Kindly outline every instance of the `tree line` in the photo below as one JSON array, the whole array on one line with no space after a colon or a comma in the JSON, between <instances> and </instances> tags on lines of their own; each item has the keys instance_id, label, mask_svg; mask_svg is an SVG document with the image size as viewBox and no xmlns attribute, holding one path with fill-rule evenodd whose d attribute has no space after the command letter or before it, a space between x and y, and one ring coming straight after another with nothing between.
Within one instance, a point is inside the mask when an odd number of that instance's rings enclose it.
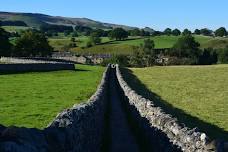
<instances>
[{"instance_id":1,"label":"tree line","mask_svg":"<svg viewBox=\"0 0 228 152\"><path fill-rule=\"evenodd\" d=\"M50 56L53 50L53 49L49 44L47 38L45 34L37 30L31 29L24 32L21 36L16 39L15 44L11 44L9 40L9 34L4 29L0 28L0 56L13 57L45 57Z\"/></svg>"},{"instance_id":2,"label":"tree line","mask_svg":"<svg viewBox=\"0 0 228 152\"><path fill-rule=\"evenodd\" d=\"M145 31L144 29L140 29L136 28L131 30L126 30L122 28L106 29L107 30L101 29L93 29L93 28L81 25L76 26L73 28L72 26L58 25L45 24L40 27L41 31L45 33L48 36L57 36L59 31L60 32L64 32L64 35L67 36L71 34L72 38L77 37L80 35L88 36L90 40L86 43L86 47L92 47L93 45L97 45L101 43L101 37L109 37L109 39L118 41L124 40L130 36L137 36L144 37L155 36L166 35L170 36L171 35L175 36L184 35L194 34L198 35L213 36L213 35L223 37L223 36L227 36L228 33L224 27L222 27L218 29L214 32L213 31L206 28L200 29L201 30L197 29L192 33L189 29L185 29L182 31L178 30L180 29L175 29L173 30L169 28L167 28L163 31L157 31L151 30L151 32ZM69 47L76 47L77 45L75 41L72 41L72 42Z\"/></svg>"},{"instance_id":3,"label":"tree line","mask_svg":"<svg viewBox=\"0 0 228 152\"><path fill-rule=\"evenodd\" d=\"M155 49L155 44L153 40L149 39L145 39L143 45L142 43L139 47L135 47L133 53L130 55L115 55L111 58L110 59L106 59L103 63L104 65L108 63L115 63L119 64L123 66L138 67L147 67L155 65L208 65L220 63L228 63L228 46L222 49L216 49L210 48L200 49L200 45L191 34L187 34L181 36L172 48L165 50ZM163 59L167 59L167 61L162 61Z\"/></svg>"},{"instance_id":4,"label":"tree line","mask_svg":"<svg viewBox=\"0 0 228 152\"><path fill-rule=\"evenodd\" d=\"M0 19L0 26L26 26L27 27L28 26L25 22L21 21L1 21Z\"/></svg>"},{"instance_id":5,"label":"tree line","mask_svg":"<svg viewBox=\"0 0 228 152\"><path fill-rule=\"evenodd\" d=\"M227 28L221 27L219 28L214 31L207 28L199 29L195 29L194 32L190 31L189 29L185 29L181 32L179 29L175 29L173 30L169 28L166 28L163 32L161 31L155 31L151 34L152 36L165 35L171 35L176 36L183 35L194 34L198 35L211 36L223 37L228 35L228 33L226 29Z\"/></svg>"}]
</instances>

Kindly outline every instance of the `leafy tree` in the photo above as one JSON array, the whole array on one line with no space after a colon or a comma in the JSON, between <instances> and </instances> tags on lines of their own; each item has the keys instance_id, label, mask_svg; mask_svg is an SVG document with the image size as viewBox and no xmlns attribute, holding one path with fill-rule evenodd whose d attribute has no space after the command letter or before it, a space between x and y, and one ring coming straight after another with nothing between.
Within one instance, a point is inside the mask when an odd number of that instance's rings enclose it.
<instances>
[{"instance_id":1,"label":"leafy tree","mask_svg":"<svg viewBox=\"0 0 228 152\"><path fill-rule=\"evenodd\" d=\"M228 46L225 46L227 47L223 49L218 51L218 58L220 63L226 63L227 65L228 61Z\"/></svg>"},{"instance_id":2,"label":"leafy tree","mask_svg":"<svg viewBox=\"0 0 228 152\"><path fill-rule=\"evenodd\" d=\"M65 37L66 36L70 35L71 31L69 30L65 30L64 33Z\"/></svg>"},{"instance_id":3,"label":"leafy tree","mask_svg":"<svg viewBox=\"0 0 228 152\"><path fill-rule=\"evenodd\" d=\"M171 35L172 34L172 30L170 28L166 28L163 33L166 35Z\"/></svg>"},{"instance_id":4,"label":"leafy tree","mask_svg":"<svg viewBox=\"0 0 228 152\"><path fill-rule=\"evenodd\" d=\"M134 36L150 36L150 32L144 30L144 29L141 30L137 28L136 29L130 30L128 31L129 35Z\"/></svg>"},{"instance_id":5,"label":"leafy tree","mask_svg":"<svg viewBox=\"0 0 228 152\"><path fill-rule=\"evenodd\" d=\"M75 42L76 41L74 37L72 37L71 40L71 42Z\"/></svg>"},{"instance_id":6,"label":"leafy tree","mask_svg":"<svg viewBox=\"0 0 228 152\"><path fill-rule=\"evenodd\" d=\"M199 35L201 34L200 30L198 29L197 28L194 32L194 34Z\"/></svg>"},{"instance_id":7,"label":"leafy tree","mask_svg":"<svg viewBox=\"0 0 228 152\"><path fill-rule=\"evenodd\" d=\"M74 48L72 47L77 47L76 40L73 36L71 39L71 43L70 43L69 47Z\"/></svg>"},{"instance_id":8,"label":"leafy tree","mask_svg":"<svg viewBox=\"0 0 228 152\"><path fill-rule=\"evenodd\" d=\"M129 62L128 56L124 55L113 55L112 57L104 60L102 64L102 65L106 65L110 63L113 64L119 64L121 66L128 66L129 65L128 61Z\"/></svg>"},{"instance_id":9,"label":"leafy tree","mask_svg":"<svg viewBox=\"0 0 228 152\"><path fill-rule=\"evenodd\" d=\"M4 29L0 28L0 56L11 56L12 45L11 44L9 41L9 33L7 33Z\"/></svg>"},{"instance_id":10,"label":"leafy tree","mask_svg":"<svg viewBox=\"0 0 228 152\"><path fill-rule=\"evenodd\" d=\"M148 32L142 29L140 32L140 35L138 36L150 36L150 32Z\"/></svg>"},{"instance_id":11,"label":"leafy tree","mask_svg":"<svg viewBox=\"0 0 228 152\"><path fill-rule=\"evenodd\" d=\"M134 67L143 67L144 65L143 58L143 54L142 50L138 47L134 47L133 52L133 53L130 57L129 64Z\"/></svg>"},{"instance_id":12,"label":"leafy tree","mask_svg":"<svg viewBox=\"0 0 228 152\"><path fill-rule=\"evenodd\" d=\"M98 30L95 30L92 32L93 34L96 33L96 36L99 37L103 37L107 36L105 31L101 29L96 29Z\"/></svg>"},{"instance_id":13,"label":"leafy tree","mask_svg":"<svg viewBox=\"0 0 228 152\"><path fill-rule=\"evenodd\" d=\"M198 58L200 52L199 49L200 44L194 40L196 39L191 35L183 35L182 37L178 39L178 40L174 46L171 52L171 55L179 57L185 57L194 59Z\"/></svg>"},{"instance_id":14,"label":"leafy tree","mask_svg":"<svg viewBox=\"0 0 228 152\"><path fill-rule=\"evenodd\" d=\"M154 49L155 45L153 40L149 39L145 39L144 41L143 48L145 50L150 50Z\"/></svg>"},{"instance_id":15,"label":"leafy tree","mask_svg":"<svg viewBox=\"0 0 228 152\"><path fill-rule=\"evenodd\" d=\"M130 62L129 60L130 65L138 67L149 66L154 65L155 63L155 61L157 53L154 48L155 44L154 46L154 41L149 39L144 40L144 43L139 46L141 47L134 47L134 49L133 53L130 57Z\"/></svg>"},{"instance_id":16,"label":"leafy tree","mask_svg":"<svg viewBox=\"0 0 228 152\"><path fill-rule=\"evenodd\" d=\"M190 30L186 29L184 29L184 32L183 30L182 35L191 35L192 34Z\"/></svg>"},{"instance_id":17,"label":"leafy tree","mask_svg":"<svg viewBox=\"0 0 228 152\"><path fill-rule=\"evenodd\" d=\"M217 51L211 48L207 48L209 49L204 49L203 52L199 57L199 59L198 64L203 65L207 65L216 64L218 60L218 56L216 52Z\"/></svg>"},{"instance_id":18,"label":"leafy tree","mask_svg":"<svg viewBox=\"0 0 228 152\"><path fill-rule=\"evenodd\" d=\"M155 59L156 59L158 54L157 50L153 49L155 48L155 44L153 40L148 39L144 41L144 46L143 48L145 56L146 61L146 65L149 66L154 65L155 63Z\"/></svg>"},{"instance_id":19,"label":"leafy tree","mask_svg":"<svg viewBox=\"0 0 228 152\"><path fill-rule=\"evenodd\" d=\"M77 47L77 44L74 42L73 42L69 44L69 48L72 48Z\"/></svg>"},{"instance_id":20,"label":"leafy tree","mask_svg":"<svg viewBox=\"0 0 228 152\"><path fill-rule=\"evenodd\" d=\"M144 63L146 66L150 66L154 64L155 62L156 57L157 53L154 49L155 45L153 40L147 39L145 41L144 39L144 43L141 47L143 52L143 57Z\"/></svg>"},{"instance_id":21,"label":"leafy tree","mask_svg":"<svg viewBox=\"0 0 228 152\"><path fill-rule=\"evenodd\" d=\"M177 36L179 36L181 33L181 31L177 29L175 29L172 31L172 35Z\"/></svg>"},{"instance_id":22,"label":"leafy tree","mask_svg":"<svg viewBox=\"0 0 228 152\"><path fill-rule=\"evenodd\" d=\"M85 26L75 26L75 30L80 33L81 33L86 36L88 36L92 33L93 29L89 27Z\"/></svg>"},{"instance_id":23,"label":"leafy tree","mask_svg":"<svg viewBox=\"0 0 228 152\"><path fill-rule=\"evenodd\" d=\"M101 38L99 37L99 33L95 32L91 34L89 38L89 41L94 45L102 43L101 42Z\"/></svg>"},{"instance_id":24,"label":"leafy tree","mask_svg":"<svg viewBox=\"0 0 228 152\"><path fill-rule=\"evenodd\" d=\"M211 36L213 32L213 31L210 30L206 28L204 28L200 30L200 33L203 35L207 36Z\"/></svg>"},{"instance_id":25,"label":"leafy tree","mask_svg":"<svg viewBox=\"0 0 228 152\"><path fill-rule=\"evenodd\" d=\"M152 34L152 36L159 36L163 34L163 32L159 31L154 31Z\"/></svg>"},{"instance_id":26,"label":"leafy tree","mask_svg":"<svg viewBox=\"0 0 228 152\"><path fill-rule=\"evenodd\" d=\"M29 30L25 32L24 32L21 37L16 40L15 49L14 55L17 56L21 56L26 57L33 56L31 57L40 56L44 57L46 56L50 56L53 50L53 49L49 44L47 39L43 33L33 30Z\"/></svg>"},{"instance_id":27,"label":"leafy tree","mask_svg":"<svg viewBox=\"0 0 228 152\"><path fill-rule=\"evenodd\" d=\"M72 34L72 37L78 37L78 34L75 30Z\"/></svg>"},{"instance_id":28,"label":"leafy tree","mask_svg":"<svg viewBox=\"0 0 228 152\"><path fill-rule=\"evenodd\" d=\"M136 29L130 30L129 33L131 36L140 36L141 35L141 31L137 28Z\"/></svg>"},{"instance_id":29,"label":"leafy tree","mask_svg":"<svg viewBox=\"0 0 228 152\"><path fill-rule=\"evenodd\" d=\"M222 37L227 35L227 32L225 28L223 27L221 27L215 31L215 36L217 36Z\"/></svg>"},{"instance_id":30,"label":"leafy tree","mask_svg":"<svg viewBox=\"0 0 228 152\"><path fill-rule=\"evenodd\" d=\"M112 30L109 35L109 36L111 39L122 40L126 39L128 36L128 32L121 28L117 28L113 30Z\"/></svg>"},{"instance_id":31,"label":"leafy tree","mask_svg":"<svg viewBox=\"0 0 228 152\"><path fill-rule=\"evenodd\" d=\"M88 41L86 44L87 49L88 48L93 46L91 41Z\"/></svg>"}]
</instances>

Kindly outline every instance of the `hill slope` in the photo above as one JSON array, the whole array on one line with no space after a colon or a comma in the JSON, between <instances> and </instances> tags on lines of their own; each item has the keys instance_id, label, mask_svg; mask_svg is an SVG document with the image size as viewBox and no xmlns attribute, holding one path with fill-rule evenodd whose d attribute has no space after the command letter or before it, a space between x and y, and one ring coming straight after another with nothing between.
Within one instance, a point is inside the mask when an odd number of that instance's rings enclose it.
<instances>
[{"instance_id":1,"label":"hill slope","mask_svg":"<svg viewBox=\"0 0 228 152\"><path fill-rule=\"evenodd\" d=\"M0 12L0 20L6 21L21 21L25 22L28 26L33 27L39 28L41 25L46 23L50 24L65 25L74 26L79 25L86 26L94 28L100 28L104 29L111 28L121 27L125 29L132 29L136 27L132 27L123 25L104 23L85 18L73 18L57 16L52 16L43 14L33 13L23 13L5 12Z\"/></svg>"}]
</instances>

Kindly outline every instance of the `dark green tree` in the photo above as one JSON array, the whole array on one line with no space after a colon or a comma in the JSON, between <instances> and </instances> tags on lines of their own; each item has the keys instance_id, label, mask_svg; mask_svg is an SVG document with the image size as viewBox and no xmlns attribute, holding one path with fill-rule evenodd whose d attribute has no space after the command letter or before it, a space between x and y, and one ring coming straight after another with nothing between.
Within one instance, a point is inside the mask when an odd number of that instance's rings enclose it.
<instances>
[{"instance_id":1,"label":"dark green tree","mask_svg":"<svg viewBox=\"0 0 228 152\"><path fill-rule=\"evenodd\" d=\"M156 57L157 53L155 49L154 50L155 45L153 40L149 39L145 39L147 40L144 40L144 44L141 46L143 51L143 58L145 66L147 66L147 67L155 64L155 60L157 56Z\"/></svg>"},{"instance_id":2,"label":"dark green tree","mask_svg":"<svg viewBox=\"0 0 228 152\"><path fill-rule=\"evenodd\" d=\"M25 32L24 32L21 37L16 40L14 55L16 56L31 57L31 56L34 57L38 56L39 57L43 57L50 56L53 50L53 49L49 44L47 39L44 34L38 31L33 30L29 30Z\"/></svg>"},{"instance_id":3,"label":"dark green tree","mask_svg":"<svg viewBox=\"0 0 228 152\"><path fill-rule=\"evenodd\" d=\"M222 37L227 35L227 32L225 28L223 27L221 27L215 31L215 36L217 36Z\"/></svg>"},{"instance_id":4,"label":"dark green tree","mask_svg":"<svg viewBox=\"0 0 228 152\"><path fill-rule=\"evenodd\" d=\"M134 53L130 56L130 60L129 62L131 66L138 67L151 66L155 64L155 61L157 57L157 53L154 48L155 47L154 42L153 40L147 39L143 41L145 42L139 46L141 47L134 47L133 52Z\"/></svg>"},{"instance_id":5,"label":"dark green tree","mask_svg":"<svg viewBox=\"0 0 228 152\"><path fill-rule=\"evenodd\" d=\"M199 29L195 29L194 34L198 35L202 34L201 33Z\"/></svg>"},{"instance_id":6,"label":"dark green tree","mask_svg":"<svg viewBox=\"0 0 228 152\"><path fill-rule=\"evenodd\" d=\"M102 65L106 65L111 63L112 64L119 64L121 66L128 66L129 64L129 60L127 55L112 55L112 57L104 60L102 64Z\"/></svg>"},{"instance_id":7,"label":"dark green tree","mask_svg":"<svg viewBox=\"0 0 228 152\"><path fill-rule=\"evenodd\" d=\"M198 64L203 65L207 65L216 64L218 60L218 56L216 52L217 51L212 48L206 48L208 49L204 49L202 53L199 57L199 59Z\"/></svg>"},{"instance_id":8,"label":"dark green tree","mask_svg":"<svg viewBox=\"0 0 228 152\"><path fill-rule=\"evenodd\" d=\"M177 36L179 36L181 33L181 31L177 29L175 29L172 31L172 35Z\"/></svg>"},{"instance_id":9,"label":"dark green tree","mask_svg":"<svg viewBox=\"0 0 228 152\"><path fill-rule=\"evenodd\" d=\"M140 36L141 32L138 28L136 29L130 30L129 33L131 36Z\"/></svg>"},{"instance_id":10,"label":"dark green tree","mask_svg":"<svg viewBox=\"0 0 228 152\"><path fill-rule=\"evenodd\" d=\"M65 30L64 33L65 37L66 36L70 35L71 31L69 30Z\"/></svg>"},{"instance_id":11,"label":"dark green tree","mask_svg":"<svg viewBox=\"0 0 228 152\"><path fill-rule=\"evenodd\" d=\"M133 53L130 57L129 64L134 67L143 67L144 66L143 57L144 59L143 54L143 53L141 49L138 47L134 47L133 52Z\"/></svg>"},{"instance_id":12,"label":"dark green tree","mask_svg":"<svg viewBox=\"0 0 228 152\"><path fill-rule=\"evenodd\" d=\"M184 32L183 30L182 35L191 35L192 34L190 30L186 29L184 29Z\"/></svg>"},{"instance_id":13,"label":"dark green tree","mask_svg":"<svg viewBox=\"0 0 228 152\"><path fill-rule=\"evenodd\" d=\"M78 37L78 35L77 31L75 31L72 33L72 37Z\"/></svg>"},{"instance_id":14,"label":"dark green tree","mask_svg":"<svg viewBox=\"0 0 228 152\"><path fill-rule=\"evenodd\" d=\"M143 49L146 50L150 50L154 49L155 45L153 40L149 39L145 39L143 45Z\"/></svg>"},{"instance_id":15,"label":"dark green tree","mask_svg":"<svg viewBox=\"0 0 228 152\"><path fill-rule=\"evenodd\" d=\"M71 42L75 42L76 40L73 36L71 39Z\"/></svg>"},{"instance_id":16,"label":"dark green tree","mask_svg":"<svg viewBox=\"0 0 228 152\"><path fill-rule=\"evenodd\" d=\"M0 28L0 56L11 56L12 50L12 46L10 42L9 41L9 33L7 33L4 29Z\"/></svg>"},{"instance_id":17,"label":"dark green tree","mask_svg":"<svg viewBox=\"0 0 228 152\"><path fill-rule=\"evenodd\" d=\"M94 32L96 36L101 37L105 37L106 36L106 32L105 31L101 29L96 29L98 30L95 30L91 33L94 34Z\"/></svg>"},{"instance_id":18,"label":"dark green tree","mask_svg":"<svg viewBox=\"0 0 228 152\"><path fill-rule=\"evenodd\" d=\"M77 47L76 40L73 36L71 39L71 44L70 42L69 47L74 48L72 47Z\"/></svg>"},{"instance_id":19,"label":"dark green tree","mask_svg":"<svg viewBox=\"0 0 228 152\"><path fill-rule=\"evenodd\" d=\"M207 36L211 36L213 32L213 31L206 28L204 28L200 30L200 33L203 35Z\"/></svg>"},{"instance_id":20,"label":"dark green tree","mask_svg":"<svg viewBox=\"0 0 228 152\"><path fill-rule=\"evenodd\" d=\"M98 36L100 36L99 33L95 32L94 32L90 35L89 40L93 45L96 45L101 43L101 38Z\"/></svg>"},{"instance_id":21,"label":"dark green tree","mask_svg":"<svg viewBox=\"0 0 228 152\"><path fill-rule=\"evenodd\" d=\"M225 46L227 47L218 51L218 59L220 63L227 64L228 62L228 46Z\"/></svg>"},{"instance_id":22,"label":"dark green tree","mask_svg":"<svg viewBox=\"0 0 228 152\"><path fill-rule=\"evenodd\" d=\"M183 57L195 59L197 59L200 54L200 52L199 48L200 44L194 40L196 39L191 35L183 35L182 37L178 39L178 40L174 45L173 50L172 48L171 54L172 56Z\"/></svg>"},{"instance_id":23,"label":"dark green tree","mask_svg":"<svg viewBox=\"0 0 228 152\"><path fill-rule=\"evenodd\" d=\"M166 35L171 35L172 34L172 30L170 28L166 28L163 33Z\"/></svg>"},{"instance_id":24,"label":"dark green tree","mask_svg":"<svg viewBox=\"0 0 228 152\"><path fill-rule=\"evenodd\" d=\"M117 28L113 30L112 30L109 35L109 36L111 39L122 40L126 39L128 36L128 32L121 28Z\"/></svg>"}]
</instances>

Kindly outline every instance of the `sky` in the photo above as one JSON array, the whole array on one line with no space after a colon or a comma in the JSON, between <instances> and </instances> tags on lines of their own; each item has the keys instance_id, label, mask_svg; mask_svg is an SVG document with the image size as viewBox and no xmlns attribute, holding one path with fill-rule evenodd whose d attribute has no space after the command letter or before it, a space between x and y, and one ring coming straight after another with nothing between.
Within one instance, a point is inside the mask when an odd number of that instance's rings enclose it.
<instances>
[{"instance_id":1,"label":"sky","mask_svg":"<svg viewBox=\"0 0 228 152\"><path fill-rule=\"evenodd\" d=\"M228 0L2 0L0 6L0 11L19 12L36 13L40 13L57 16L74 17L83 17L103 22L120 24L132 26L137 27L150 27L156 30L163 30L168 27L172 28L178 28L182 30L186 28L193 30L197 28L205 28L216 29L222 26L228 28Z\"/></svg>"}]
</instances>

